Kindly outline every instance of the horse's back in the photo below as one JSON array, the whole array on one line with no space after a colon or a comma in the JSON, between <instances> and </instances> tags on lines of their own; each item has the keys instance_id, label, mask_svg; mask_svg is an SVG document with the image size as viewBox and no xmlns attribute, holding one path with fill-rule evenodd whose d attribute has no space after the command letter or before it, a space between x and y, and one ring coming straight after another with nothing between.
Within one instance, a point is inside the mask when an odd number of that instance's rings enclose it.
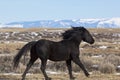
<instances>
[{"instance_id":1,"label":"horse's back","mask_svg":"<svg viewBox=\"0 0 120 80\"><path fill-rule=\"evenodd\" d=\"M43 57L49 59L53 61L60 61L67 60L69 58L70 54L68 49L69 49L66 44L65 44L62 42L56 42L48 40L43 39L38 41L37 41L36 45L36 49L37 53L40 57Z\"/></svg>"}]
</instances>

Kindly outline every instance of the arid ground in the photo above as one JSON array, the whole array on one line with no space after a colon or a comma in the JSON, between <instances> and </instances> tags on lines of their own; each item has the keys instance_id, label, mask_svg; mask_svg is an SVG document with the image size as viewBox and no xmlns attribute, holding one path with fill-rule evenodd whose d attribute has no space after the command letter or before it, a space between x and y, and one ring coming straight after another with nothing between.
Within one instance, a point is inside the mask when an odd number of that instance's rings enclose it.
<instances>
[{"instance_id":1,"label":"arid ground","mask_svg":"<svg viewBox=\"0 0 120 80\"><path fill-rule=\"evenodd\" d=\"M78 66L73 63L73 72L76 78L76 80L120 80L120 36L120 29L102 29L96 28L98 29L87 29L90 31L94 38L95 39L95 43L92 45L90 45L84 42L81 43L80 48L80 58L87 69L91 74L91 75L88 79L84 74ZM28 42L35 40L43 39L47 39L55 41L59 41L62 39L61 34L67 29L58 28L60 29L37 28L24 29L20 28L16 28L12 29L0 29L0 80L21 80L21 76L26 67L26 65L29 59L29 52L26 56L24 61L24 57L22 57L20 64L17 70L13 70L12 63L14 57L23 45L24 45ZM66 67L65 62L57 62L57 63L50 61L48 61L47 68L47 72L50 77L52 77L53 80L69 80L69 77L67 73L68 72ZM43 76L40 70L40 60L37 60L30 70L26 78L26 80L43 80L44 77Z\"/></svg>"}]
</instances>

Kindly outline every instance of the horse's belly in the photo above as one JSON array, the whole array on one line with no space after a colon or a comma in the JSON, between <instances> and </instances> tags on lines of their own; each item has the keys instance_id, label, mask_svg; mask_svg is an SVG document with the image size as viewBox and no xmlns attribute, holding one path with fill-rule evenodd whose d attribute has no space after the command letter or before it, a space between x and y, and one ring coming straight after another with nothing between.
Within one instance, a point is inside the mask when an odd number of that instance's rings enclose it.
<instances>
[{"instance_id":1,"label":"horse's belly","mask_svg":"<svg viewBox=\"0 0 120 80\"><path fill-rule=\"evenodd\" d=\"M64 61L69 59L69 55L56 54L55 55L51 55L49 58L50 60L55 61Z\"/></svg>"}]
</instances>

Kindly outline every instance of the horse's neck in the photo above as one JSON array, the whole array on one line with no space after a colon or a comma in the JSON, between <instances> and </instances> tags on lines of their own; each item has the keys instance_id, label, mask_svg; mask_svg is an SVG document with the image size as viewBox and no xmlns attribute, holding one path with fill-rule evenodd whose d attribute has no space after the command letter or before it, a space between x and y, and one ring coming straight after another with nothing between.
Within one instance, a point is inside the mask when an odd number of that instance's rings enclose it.
<instances>
[{"instance_id":1,"label":"horse's neck","mask_svg":"<svg viewBox=\"0 0 120 80\"><path fill-rule=\"evenodd\" d=\"M70 40L69 38L69 41L77 45L78 46L79 46L82 40L80 39L71 38Z\"/></svg>"}]
</instances>

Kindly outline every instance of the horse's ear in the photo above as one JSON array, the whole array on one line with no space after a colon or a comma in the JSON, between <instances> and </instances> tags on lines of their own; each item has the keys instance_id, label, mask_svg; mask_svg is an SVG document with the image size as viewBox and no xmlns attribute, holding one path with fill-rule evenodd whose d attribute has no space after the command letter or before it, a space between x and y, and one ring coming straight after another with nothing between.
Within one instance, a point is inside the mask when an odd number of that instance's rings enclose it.
<instances>
[{"instance_id":1,"label":"horse's ear","mask_svg":"<svg viewBox=\"0 0 120 80\"><path fill-rule=\"evenodd\" d=\"M79 27L72 26L70 27L75 30Z\"/></svg>"}]
</instances>

